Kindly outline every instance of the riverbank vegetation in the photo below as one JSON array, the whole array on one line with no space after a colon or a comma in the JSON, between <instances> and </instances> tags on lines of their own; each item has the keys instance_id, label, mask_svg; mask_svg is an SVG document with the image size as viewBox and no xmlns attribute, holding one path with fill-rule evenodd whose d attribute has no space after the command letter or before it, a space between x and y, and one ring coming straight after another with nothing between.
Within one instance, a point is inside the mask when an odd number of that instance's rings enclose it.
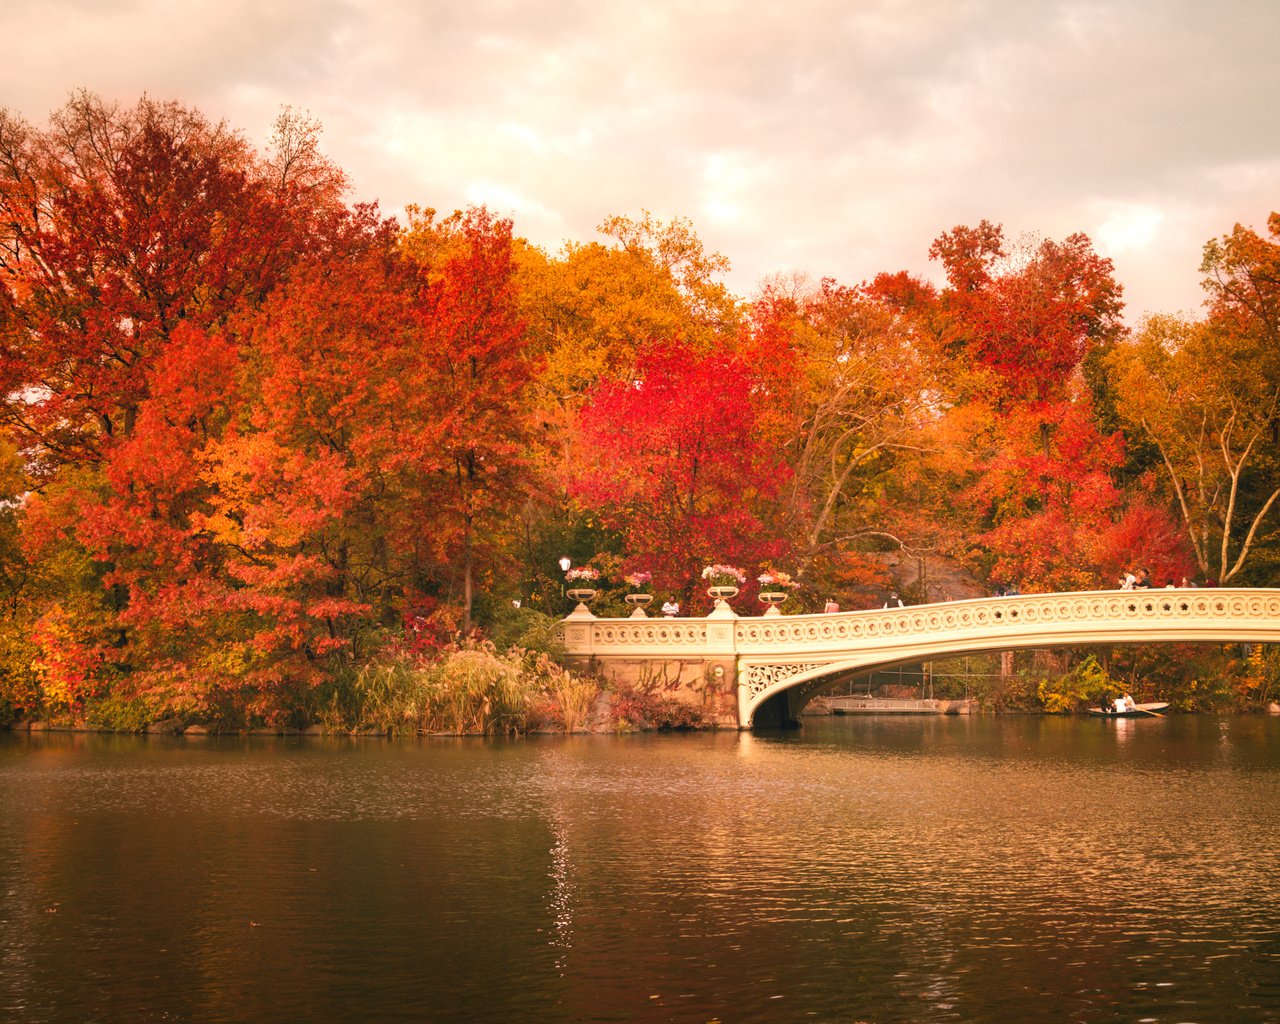
<instances>
[{"instance_id":1,"label":"riverbank vegetation","mask_svg":"<svg viewBox=\"0 0 1280 1024\"><path fill-rule=\"evenodd\" d=\"M362 202L319 146L319 127L286 110L265 148L175 102L116 107L80 92L40 128L0 111L0 719L79 720L127 729L170 718L241 728L327 723L335 729L502 732L581 725L598 686L564 671L551 644L520 642L529 627L567 612L559 558L601 571L597 611L621 613L629 574L693 615L710 607L699 570L723 562L749 570L740 600L754 605L758 575L773 569L799 582L786 610L878 607L892 586L913 602L990 592L1112 588L1126 568L1146 568L1156 584L1273 585L1279 560L1280 214L1271 213L1265 233L1237 225L1204 247L1205 312L1124 321L1122 283L1086 237L1011 239L990 222L942 229L929 251L942 283L890 269L862 283L779 275L745 298L725 288L726 257L707 251L687 220L608 216L597 237L544 252L493 211L413 208L399 221ZM1165 648L1111 657L1109 670L1160 682L1162 696L1188 708L1262 706L1277 696L1272 654L1211 648L1190 659ZM1093 685L1086 660L1035 681L1023 702L1051 708ZM682 724L644 693L619 696L640 721Z\"/></svg>"}]
</instances>

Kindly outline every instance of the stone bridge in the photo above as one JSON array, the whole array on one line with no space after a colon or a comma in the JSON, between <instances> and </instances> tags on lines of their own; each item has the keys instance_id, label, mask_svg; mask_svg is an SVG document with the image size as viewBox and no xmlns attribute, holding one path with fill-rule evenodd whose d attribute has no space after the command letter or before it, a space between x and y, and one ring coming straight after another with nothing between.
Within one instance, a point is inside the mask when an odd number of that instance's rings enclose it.
<instances>
[{"instance_id":1,"label":"stone bridge","mask_svg":"<svg viewBox=\"0 0 1280 1024\"><path fill-rule=\"evenodd\" d=\"M986 598L890 609L806 615L741 617L722 605L705 618L597 618L581 605L563 621L564 635L569 662L616 679L659 678L736 697L736 724L730 710L722 716L724 723L750 729L765 706L769 722L792 721L812 695L840 679L899 665L975 653L1021 649L1159 642L1280 642L1280 589L1201 588L1057 593Z\"/></svg>"}]
</instances>

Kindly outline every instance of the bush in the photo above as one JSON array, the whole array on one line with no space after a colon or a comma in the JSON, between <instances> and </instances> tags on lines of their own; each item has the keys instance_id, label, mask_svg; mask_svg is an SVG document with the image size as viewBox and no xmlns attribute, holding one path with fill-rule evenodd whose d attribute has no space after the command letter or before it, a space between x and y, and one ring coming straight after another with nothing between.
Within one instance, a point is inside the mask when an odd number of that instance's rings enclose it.
<instances>
[{"instance_id":1,"label":"bush","mask_svg":"<svg viewBox=\"0 0 1280 1024\"><path fill-rule=\"evenodd\" d=\"M84 709L84 721L90 727L114 732L135 733L141 732L149 724L165 716L154 704L141 697L112 693L88 702Z\"/></svg>"},{"instance_id":2,"label":"bush","mask_svg":"<svg viewBox=\"0 0 1280 1024\"><path fill-rule=\"evenodd\" d=\"M1042 680L1037 689L1037 695L1046 712L1053 713L1068 713L1077 711L1083 706L1098 705L1117 685L1091 653L1074 666L1071 670L1055 679Z\"/></svg>"},{"instance_id":3,"label":"bush","mask_svg":"<svg viewBox=\"0 0 1280 1024\"><path fill-rule=\"evenodd\" d=\"M701 709L677 698L663 696L653 687L624 685L615 690L612 709L616 725L620 728L655 729L664 731L702 728L704 724L704 717Z\"/></svg>"}]
</instances>

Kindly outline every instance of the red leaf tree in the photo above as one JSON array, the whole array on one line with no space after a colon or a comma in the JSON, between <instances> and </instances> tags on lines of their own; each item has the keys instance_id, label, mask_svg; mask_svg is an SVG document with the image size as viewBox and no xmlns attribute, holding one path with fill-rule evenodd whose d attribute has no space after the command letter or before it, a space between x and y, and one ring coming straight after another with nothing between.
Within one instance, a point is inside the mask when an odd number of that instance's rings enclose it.
<instances>
[{"instance_id":1,"label":"red leaf tree","mask_svg":"<svg viewBox=\"0 0 1280 1024\"><path fill-rule=\"evenodd\" d=\"M776 502L789 473L774 444L760 431L761 407L771 399L758 373L740 357L728 352L699 353L678 342L651 344L639 361L633 377L599 383L581 413L577 475L572 488L575 497L621 534L630 565L653 572L656 586L693 596L701 567L715 562L748 568L784 556L788 541L775 532Z\"/></svg>"}]
</instances>

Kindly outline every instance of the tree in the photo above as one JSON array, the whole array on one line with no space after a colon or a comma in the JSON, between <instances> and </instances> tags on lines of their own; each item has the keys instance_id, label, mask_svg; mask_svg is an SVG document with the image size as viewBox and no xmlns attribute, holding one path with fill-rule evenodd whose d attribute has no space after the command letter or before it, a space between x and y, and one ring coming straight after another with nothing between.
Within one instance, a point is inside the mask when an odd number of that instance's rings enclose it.
<instances>
[{"instance_id":1,"label":"tree","mask_svg":"<svg viewBox=\"0 0 1280 1024\"><path fill-rule=\"evenodd\" d=\"M680 342L650 343L631 377L599 383L581 412L580 460L572 488L574 496L622 535L629 563L653 572L656 586L683 591L688 601L702 565L719 562L751 566L784 555L787 543L777 531L776 500L790 475L768 439L757 431L761 410L773 397L760 387L760 375L739 356L729 352L701 353Z\"/></svg>"},{"instance_id":2,"label":"tree","mask_svg":"<svg viewBox=\"0 0 1280 1024\"><path fill-rule=\"evenodd\" d=\"M1119 413L1132 430L1140 431L1157 447L1200 571L1224 584L1244 572L1262 526L1280 498L1280 476L1272 449L1280 406L1280 381L1274 374L1275 349L1264 329L1239 330L1240 322L1233 315L1196 323L1168 315L1149 318L1132 342L1118 346L1108 361L1121 393Z\"/></svg>"},{"instance_id":3,"label":"tree","mask_svg":"<svg viewBox=\"0 0 1280 1024\"><path fill-rule=\"evenodd\" d=\"M517 311L511 223L479 208L436 222L433 211L414 212L401 247L419 266L415 316L429 362L423 367L424 392L433 406L432 418L440 424L439 443L444 474L436 517L452 534L462 577L463 629L471 629L478 528L487 533L499 529L521 502L528 445L528 422L523 390L533 371L526 352L525 329Z\"/></svg>"},{"instance_id":4,"label":"tree","mask_svg":"<svg viewBox=\"0 0 1280 1024\"><path fill-rule=\"evenodd\" d=\"M62 666L76 665L87 692L108 676L142 687L169 678L175 691L199 689L200 658L231 630L210 639L197 625L229 606L236 585L225 577L227 548L197 525L217 493L205 459L231 422L243 352L232 323L251 314L310 253L338 251L352 219L340 202L345 180L314 148L315 126L281 118L274 152L261 156L229 129L177 104L143 100L131 109L109 105L87 93L77 93L43 131L0 113L0 382L5 394L0 416L22 454L30 488L22 521L28 549L40 557L46 674L51 683Z\"/></svg>"},{"instance_id":5,"label":"tree","mask_svg":"<svg viewBox=\"0 0 1280 1024\"><path fill-rule=\"evenodd\" d=\"M1221 322L1230 323L1235 333L1260 335L1269 342L1269 354L1277 359L1280 348L1280 212L1272 212L1268 218L1269 240L1237 223L1231 234L1206 243L1201 269L1207 276L1204 282L1215 317Z\"/></svg>"},{"instance_id":6,"label":"tree","mask_svg":"<svg viewBox=\"0 0 1280 1024\"><path fill-rule=\"evenodd\" d=\"M148 368L180 323L206 330L221 325L236 311L261 301L312 239L296 228L290 215L299 213L288 169L277 169L273 180L251 150L236 134L177 104L143 100L128 110L108 105L84 92L52 116L50 129L38 132L6 112L0 114L0 382L7 397L2 412L39 469L47 473L64 462L99 461L107 440L129 436L146 393ZM331 190L318 198L333 203Z\"/></svg>"},{"instance_id":7,"label":"tree","mask_svg":"<svg viewBox=\"0 0 1280 1024\"><path fill-rule=\"evenodd\" d=\"M797 566L809 584L831 594L862 588L879 581L880 569L864 552L902 538L889 532L902 525L887 520L884 482L895 471L899 454L919 446L936 387L929 353L914 336L909 319L866 287L850 288L826 279L817 287L783 293L768 287L753 305L742 345L755 365L769 369L769 390L779 398L770 404L771 434L783 439L783 452L792 470L783 510L785 528L793 543Z\"/></svg>"},{"instance_id":8,"label":"tree","mask_svg":"<svg viewBox=\"0 0 1280 1024\"><path fill-rule=\"evenodd\" d=\"M1062 397L1089 350L1120 335L1121 289L1114 279L1112 262L1096 255L1087 236L1075 233L1060 243L1045 239L1037 245L1028 244L1011 254L1005 250L1001 229L984 221L975 229L958 227L934 240L929 255L943 261L949 284L939 297L950 322L946 337L950 348L993 372L1000 391L997 401L1048 402Z\"/></svg>"}]
</instances>

